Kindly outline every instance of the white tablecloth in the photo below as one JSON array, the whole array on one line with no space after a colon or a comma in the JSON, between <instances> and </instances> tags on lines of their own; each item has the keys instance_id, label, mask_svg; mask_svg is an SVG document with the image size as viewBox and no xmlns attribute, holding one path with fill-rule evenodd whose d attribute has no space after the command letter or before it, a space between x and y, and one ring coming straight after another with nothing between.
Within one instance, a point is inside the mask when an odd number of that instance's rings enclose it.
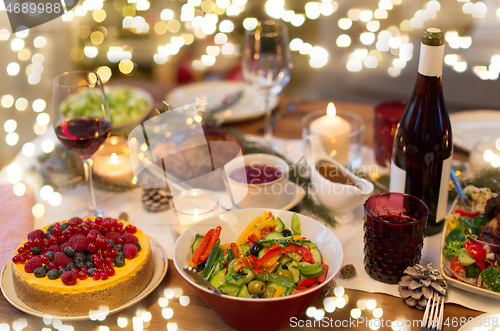
<instances>
[{"instance_id":1,"label":"white tablecloth","mask_svg":"<svg viewBox=\"0 0 500 331\"><path fill-rule=\"evenodd\" d=\"M117 217L120 212L128 212L130 222L137 224L145 233L158 241L164 248L168 257L172 258L176 236L169 223L171 212L167 211L156 213L150 213L143 209L141 201L141 189L136 189L123 193L112 193L101 191L96 191L98 205L111 217ZM364 270L363 263L363 211L361 205L355 212L355 219L348 223L339 225L331 230L340 238L344 249L344 263L351 263L356 267L357 273L356 277L347 280L336 278L337 284L349 289L355 289L370 292L375 292L398 296L397 285L388 285L371 279ZM86 188L82 185L76 189L63 194L63 200L61 206L53 207L43 200L46 209L44 215L35 221L35 229L54 222L74 216L75 211L85 207L87 203L87 195ZM498 309L500 301L483 297L450 286L447 302L456 303L469 308L487 312L491 312ZM441 235L440 234L425 238L421 264L432 263L436 269L439 265ZM302 150L302 142L298 140L278 140L278 151L294 163L300 159ZM19 162L25 170L29 169L35 161L35 156L27 158L20 152L13 162ZM55 134L51 131L33 141L37 151L41 151L41 142L46 139L51 139L56 142ZM373 151L368 148L363 148L363 164L367 166L374 164ZM41 184L38 177L24 175L22 180L28 183L38 191ZM0 173L0 184L8 181L7 171L5 167ZM40 197L36 198L41 201Z\"/></svg>"}]
</instances>

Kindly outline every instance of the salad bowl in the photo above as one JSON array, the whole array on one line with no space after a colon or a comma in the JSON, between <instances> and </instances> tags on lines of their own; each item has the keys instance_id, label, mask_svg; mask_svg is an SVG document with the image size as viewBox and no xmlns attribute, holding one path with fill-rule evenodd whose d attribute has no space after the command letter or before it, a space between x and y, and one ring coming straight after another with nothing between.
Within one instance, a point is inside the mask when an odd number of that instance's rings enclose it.
<instances>
[{"instance_id":1,"label":"salad bowl","mask_svg":"<svg viewBox=\"0 0 500 331\"><path fill-rule=\"evenodd\" d=\"M275 298L245 298L214 294L212 291L196 283L184 269L192 257L191 246L197 233L204 235L209 230L217 226L222 226L220 237L221 243L235 242L242 232L253 219L262 215L266 210L282 220L286 228L291 228L291 221L293 213L288 211L258 208L228 211L203 220L191 226L178 239L174 248L173 259L175 267L180 274L194 289L197 293L217 314L228 325L239 330L276 330L290 325L292 317L296 317L307 308L311 301L322 292L325 286L337 275L343 263L343 248L338 238L324 225L309 217L300 214L302 232L301 236L311 240L316 244L320 251L324 261L329 267L328 273L324 282L313 288L297 294Z\"/></svg>"}]
</instances>

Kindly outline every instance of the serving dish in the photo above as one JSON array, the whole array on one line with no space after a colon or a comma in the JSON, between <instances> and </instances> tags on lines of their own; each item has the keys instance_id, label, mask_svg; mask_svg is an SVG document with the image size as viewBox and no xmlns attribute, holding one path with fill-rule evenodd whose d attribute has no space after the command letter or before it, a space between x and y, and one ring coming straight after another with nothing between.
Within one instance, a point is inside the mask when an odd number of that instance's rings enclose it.
<instances>
[{"instance_id":1,"label":"serving dish","mask_svg":"<svg viewBox=\"0 0 500 331\"><path fill-rule=\"evenodd\" d=\"M113 314L126 309L137 303L149 295L161 283L167 272L168 266L168 259L166 253L160 244L155 240L150 237L150 240L153 262L153 274L150 282L146 288L136 297L124 304L108 311L107 315ZM0 277L0 282L1 290L6 300L19 310L31 315L42 318L48 314L39 311L27 305L18 297L13 285L13 263L11 259L5 264ZM63 316L51 315L52 319L58 319L64 321L71 321L86 320L100 316L97 312L93 315L67 316Z\"/></svg>"},{"instance_id":2,"label":"serving dish","mask_svg":"<svg viewBox=\"0 0 500 331\"><path fill-rule=\"evenodd\" d=\"M183 268L190 260L192 255L190 247L197 232L203 234L213 227L220 225L222 229L220 238L221 242L234 242L253 218L262 215L264 211L271 211L274 216L280 218L287 228L291 227L292 212L280 210L256 208L230 211L203 220L191 226L177 240L174 248L173 259L176 268L180 274L195 290L198 294L221 318L225 323L239 330L277 330L290 324L290 318L298 316L323 289L338 273L343 263L343 249L339 239L326 226L311 218L300 215L302 235L316 243L322 254L324 262L329 266L329 271L325 282L312 289L299 294L283 297L267 299L250 299L235 297L215 295L209 290L195 283Z\"/></svg>"},{"instance_id":3,"label":"serving dish","mask_svg":"<svg viewBox=\"0 0 500 331\"><path fill-rule=\"evenodd\" d=\"M469 152L471 151L476 140L485 136L497 136L500 129L500 110L469 110L451 114L449 115L452 127L453 141L454 145L464 150Z\"/></svg>"}]
</instances>

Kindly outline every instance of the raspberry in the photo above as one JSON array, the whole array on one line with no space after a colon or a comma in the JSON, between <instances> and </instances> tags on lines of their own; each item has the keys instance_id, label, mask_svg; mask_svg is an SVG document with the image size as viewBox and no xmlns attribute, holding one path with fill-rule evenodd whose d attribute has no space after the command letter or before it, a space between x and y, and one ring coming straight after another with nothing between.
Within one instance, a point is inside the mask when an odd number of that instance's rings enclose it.
<instances>
[{"instance_id":1,"label":"raspberry","mask_svg":"<svg viewBox=\"0 0 500 331\"><path fill-rule=\"evenodd\" d=\"M125 257L129 259L133 259L137 254L137 248L132 244L125 244L124 246L124 250L123 250Z\"/></svg>"},{"instance_id":2,"label":"raspberry","mask_svg":"<svg viewBox=\"0 0 500 331\"><path fill-rule=\"evenodd\" d=\"M58 252L62 251L61 250L59 246L54 244L55 245L50 245L52 246L48 247L48 251L51 251L55 253Z\"/></svg>"},{"instance_id":3,"label":"raspberry","mask_svg":"<svg viewBox=\"0 0 500 331\"><path fill-rule=\"evenodd\" d=\"M68 264L72 263L72 259L64 254L63 252L58 252L56 253L55 254L55 258L53 262L58 266L60 266L64 268L66 268Z\"/></svg>"},{"instance_id":4,"label":"raspberry","mask_svg":"<svg viewBox=\"0 0 500 331\"><path fill-rule=\"evenodd\" d=\"M125 231L129 233L133 234L137 232L137 228L135 226L131 225L127 225L125 228Z\"/></svg>"},{"instance_id":5,"label":"raspberry","mask_svg":"<svg viewBox=\"0 0 500 331\"><path fill-rule=\"evenodd\" d=\"M128 233L127 233L123 235L123 239L124 238L126 244L129 244L138 243L138 239L135 235Z\"/></svg>"},{"instance_id":6,"label":"raspberry","mask_svg":"<svg viewBox=\"0 0 500 331\"><path fill-rule=\"evenodd\" d=\"M62 273L61 278L62 282L66 285L72 285L76 284L77 280L77 275L74 273L70 271L65 271L67 272Z\"/></svg>"},{"instance_id":7,"label":"raspberry","mask_svg":"<svg viewBox=\"0 0 500 331\"><path fill-rule=\"evenodd\" d=\"M110 232L109 231L106 237L106 239L110 239L111 240L115 243L118 241L116 240L122 236L117 232L113 231Z\"/></svg>"},{"instance_id":8,"label":"raspberry","mask_svg":"<svg viewBox=\"0 0 500 331\"><path fill-rule=\"evenodd\" d=\"M28 237L29 240L41 239L41 240L45 238L46 237L44 232L42 230L38 229L29 233L27 237Z\"/></svg>"},{"instance_id":9,"label":"raspberry","mask_svg":"<svg viewBox=\"0 0 500 331\"><path fill-rule=\"evenodd\" d=\"M29 273L33 273L36 268L41 267L42 267L43 264L40 258L41 257L36 256L27 261L24 267L25 272Z\"/></svg>"},{"instance_id":10,"label":"raspberry","mask_svg":"<svg viewBox=\"0 0 500 331\"><path fill-rule=\"evenodd\" d=\"M76 239L73 245L75 252L85 252L87 249L88 243L89 245L87 237L83 236L81 236Z\"/></svg>"}]
</instances>

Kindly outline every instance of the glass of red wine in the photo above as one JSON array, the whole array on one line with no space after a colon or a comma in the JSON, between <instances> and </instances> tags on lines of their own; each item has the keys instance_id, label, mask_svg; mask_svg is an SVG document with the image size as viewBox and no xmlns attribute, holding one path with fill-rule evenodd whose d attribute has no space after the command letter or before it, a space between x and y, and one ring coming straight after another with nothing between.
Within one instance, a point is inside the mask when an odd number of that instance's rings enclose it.
<instances>
[{"instance_id":1,"label":"glass of red wine","mask_svg":"<svg viewBox=\"0 0 500 331\"><path fill-rule=\"evenodd\" d=\"M55 127L56 134L62 145L71 152L79 156L83 160L86 181L88 186L89 204L87 209L82 216L101 216L104 212L97 207L92 180L92 156L99 151L110 134L111 129L109 108L102 81L97 73L90 71L73 71L62 74L53 79L53 101L57 123Z\"/></svg>"},{"instance_id":2,"label":"glass of red wine","mask_svg":"<svg viewBox=\"0 0 500 331\"><path fill-rule=\"evenodd\" d=\"M421 254L429 210L427 206L422 200L410 195L399 193L388 192L374 195L367 199L364 205L365 212L364 231L364 264L366 272L377 281L393 284L398 283L405 269L420 262Z\"/></svg>"}]
</instances>

